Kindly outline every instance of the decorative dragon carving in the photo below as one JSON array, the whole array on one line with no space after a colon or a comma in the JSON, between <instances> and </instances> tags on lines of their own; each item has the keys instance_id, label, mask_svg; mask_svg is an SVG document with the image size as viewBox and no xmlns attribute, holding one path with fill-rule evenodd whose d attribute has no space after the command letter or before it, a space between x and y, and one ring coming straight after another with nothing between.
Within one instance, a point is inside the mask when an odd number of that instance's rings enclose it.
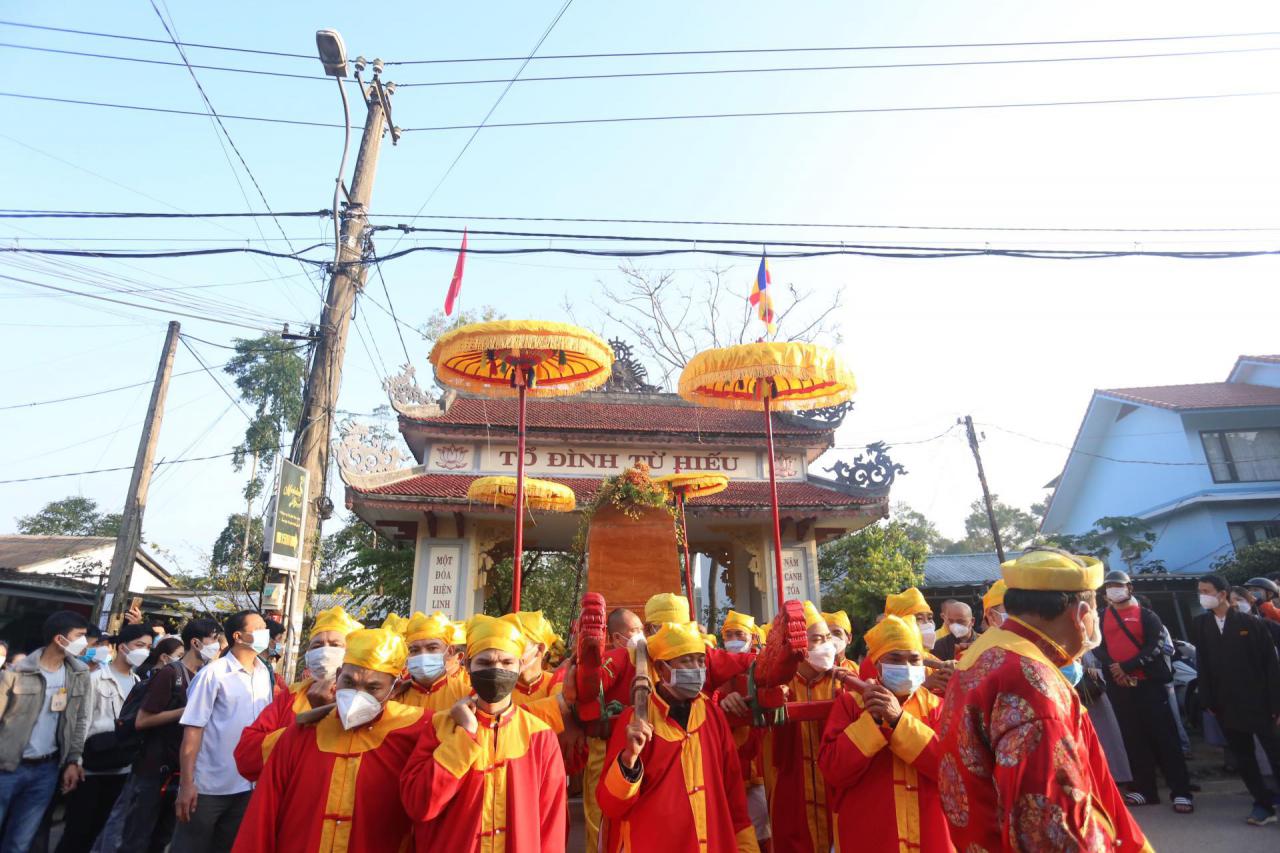
<instances>
[{"instance_id":1,"label":"decorative dragon carving","mask_svg":"<svg viewBox=\"0 0 1280 853\"><path fill-rule=\"evenodd\" d=\"M341 439L335 450L339 466L345 471L358 474L376 474L398 469L411 457L398 444L396 437L382 431L375 431L367 424L348 418L340 426Z\"/></svg>"},{"instance_id":2,"label":"decorative dragon carving","mask_svg":"<svg viewBox=\"0 0 1280 853\"><path fill-rule=\"evenodd\" d=\"M845 401L835 405L821 408L796 411L792 414L807 420L815 421L835 427L840 426L845 416L852 410L854 405L852 401Z\"/></svg>"},{"instance_id":3,"label":"decorative dragon carving","mask_svg":"<svg viewBox=\"0 0 1280 853\"><path fill-rule=\"evenodd\" d=\"M387 377L383 382L383 387L393 401L402 405L426 405L433 402L416 382L416 370L411 364L405 363L401 368L401 372Z\"/></svg>"},{"instance_id":4,"label":"decorative dragon carving","mask_svg":"<svg viewBox=\"0 0 1280 853\"><path fill-rule=\"evenodd\" d=\"M647 370L634 355L631 346L623 340L612 338L609 342L614 354L611 377L602 387L602 391L613 392L655 393L662 390L657 386L647 382Z\"/></svg>"},{"instance_id":5,"label":"decorative dragon carving","mask_svg":"<svg viewBox=\"0 0 1280 853\"><path fill-rule=\"evenodd\" d=\"M865 489L887 489L894 481L897 475L908 473L902 464L893 462L888 454L888 446L883 442L876 442L866 446L866 452L850 463L838 460L833 466L822 469L834 474L837 482L842 485Z\"/></svg>"}]
</instances>

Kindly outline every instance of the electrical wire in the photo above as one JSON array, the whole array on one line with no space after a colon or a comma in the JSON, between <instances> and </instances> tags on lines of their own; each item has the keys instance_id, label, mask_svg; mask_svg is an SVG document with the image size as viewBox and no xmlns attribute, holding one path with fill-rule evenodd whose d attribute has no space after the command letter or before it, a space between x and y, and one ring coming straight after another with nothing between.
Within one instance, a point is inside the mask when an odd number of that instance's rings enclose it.
<instances>
[{"instance_id":1,"label":"electrical wire","mask_svg":"<svg viewBox=\"0 0 1280 853\"><path fill-rule=\"evenodd\" d=\"M34 407L84 399L100 396L116 392L150 385L154 384L154 378L134 383L75 395L58 398L0 406L0 411ZM175 378L201 372L199 369L173 373L171 378ZM226 363L215 366L219 368L225 367Z\"/></svg>"},{"instance_id":2,"label":"electrical wire","mask_svg":"<svg viewBox=\"0 0 1280 853\"><path fill-rule=\"evenodd\" d=\"M1032 442L1067 450L1073 455L1079 455L1120 464L1132 464L1171 467L1206 467L1215 464L1207 460L1202 462L1194 461L1171 461L1116 458L1111 456L1083 451L1067 445L1042 439L994 424L982 423L981 426L1019 437ZM1255 458L1232 460L1239 463L1249 463L1265 461L1274 461L1280 457L1259 457Z\"/></svg>"},{"instance_id":3,"label":"electrical wire","mask_svg":"<svg viewBox=\"0 0 1280 853\"><path fill-rule=\"evenodd\" d=\"M247 420L252 423L254 419L243 407L240 402L225 386L190 343L181 333L179 339L223 393Z\"/></svg>"},{"instance_id":4,"label":"electrical wire","mask_svg":"<svg viewBox=\"0 0 1280 853\"><path fill-rule=\"evenodd\" d=\"M169 40L144 37L134 35L114 34L85 30L59 27L22 22L3 20L0 25L37 30L147 43L167 45L173 43ZM216 45L184 41L177 44L185 47L288 58L307 59L315 62L316 57L312 55L220 45Z\"/></svg>"},{"instance_id":5,"label":"electrical wire","mask_svg":"<svg viewBox=\"0 0 1280 853\"><path fill-rule=\"evenodd\" d=\"M402 324L395 312L394 305L391 298L388 286L382 271L382 265L379 263L373 265L378 276L388 303L388 312L392 318L394 327L402 347L405 357L405 365L411 365L413 360L408 351L401 329Z\"/></svg>"},{"instance_id":6,"label":"electrical wire","mask_svg":"<svg viewBox=\"0 0 1280 853\"><path fill-rule=\"evenodd\" d=\"M332 216L332 211L326 208L313 211L273 211L267 212L249 211L245 212L181 213L136 211L93 211L45 210L26 208L0 208L0 219L199 219L254 218L273 216L280 218L323 218Z\"/></svg>"},{"instance_id":7,"label":"electrical wire","mask_svg":"<svg viewBox=\"0 0 1280 853\"><path fill-rule=\"evenodd\" d=\"M133 470L133 464L115 467L89 470L11 479L0 480L0 485L23 483L95 474ZM226 458L233 456L236 452L232 452L198 457L181 458L170 460L161 460L155 463L155 467Z\"/></svg>"}]
</instances>

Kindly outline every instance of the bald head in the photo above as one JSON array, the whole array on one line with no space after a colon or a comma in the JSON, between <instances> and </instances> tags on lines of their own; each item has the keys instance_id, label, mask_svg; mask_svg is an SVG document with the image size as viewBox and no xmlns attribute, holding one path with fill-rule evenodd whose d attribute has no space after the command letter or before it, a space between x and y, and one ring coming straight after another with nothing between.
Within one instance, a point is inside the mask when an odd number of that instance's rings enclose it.
<instances>
[{"instance_id":1,"label":"bald head","mask_svg":"<svg viewBox=\"0 0 1280 853\"><path fill-rule=\"evenodd\" d=\"M958 639L968 636L972 630L974 623L972 608L964 602L949 600L943 604L941 611L944 629L951 631ZM954 624L957 628L951 628Z\"/></svg>"},{"instance_id":2,"label":"bald head","mask_svg":"<svg viewBox=\"0 0 1280 853\"><path fill-rule=\"evenodd\" d=\"M643 625L639 617L631 611L625 608L616 608L607 615L607 628L610 645L616 648L625 648L632 634L643 634Z\"/></svg>"}]
</instances>

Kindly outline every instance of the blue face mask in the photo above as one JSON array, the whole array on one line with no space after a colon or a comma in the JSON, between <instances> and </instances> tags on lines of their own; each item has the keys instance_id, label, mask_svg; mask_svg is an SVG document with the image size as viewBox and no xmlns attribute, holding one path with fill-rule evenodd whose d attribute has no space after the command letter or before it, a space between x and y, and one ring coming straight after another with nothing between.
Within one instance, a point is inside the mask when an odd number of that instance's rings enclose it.
<instances>
[{"instance_id":1,"label":"blue face mask","mask_svg":"<svg viewBox=\"0 0 1280 853\"><path fill-rule=\"evenodd\" d=\"M923 684L925 680L925 668L921 665L891 664L886 663L880 666L881 683L889 690L899 696L909 696L914 694Z\"/></svg>"},{"instance_id":2,"label":"blue face mask","mask_svg":"<svg viewBox=\"0 0 1280 853\"><path fill-rule=\"evenodd\" d=\"M1084 672L1084 668L1081 660L1076 660L1071 663L1059 669L1073 687L1077 685L1082 679Z\"/></svg>"}]
</instances>

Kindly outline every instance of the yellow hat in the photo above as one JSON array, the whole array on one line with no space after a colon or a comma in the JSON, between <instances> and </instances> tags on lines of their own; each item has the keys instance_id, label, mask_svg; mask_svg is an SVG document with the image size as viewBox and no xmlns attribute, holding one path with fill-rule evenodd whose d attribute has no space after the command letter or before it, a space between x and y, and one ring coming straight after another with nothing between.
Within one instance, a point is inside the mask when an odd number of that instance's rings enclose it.
<instances>
[{"instance_id":1,"label":"yellow hat","mask_svg":"<svg viewBox=\"0 0 1280 853\"><path fill-rule=\"evenodd\" d=\"M449 622L450 629L446 638L447 642L452 646L465 647L467 643L467 621L463 620L458 620Z\"/></svg>"},{"instance_id":2,"label":"yellow hat","mask_svg":"<svg viewBox=\"0 0 1280 853\"><path fill-rule=\"evenodd\" d=\"M649 598L645 605L644 612L644 622L648 624L658 624L670 622L676 622L683 623L691 621L690 611L688 601L684 596L671 593L660 593Z\"/></svg>"},{"instance_id":3,"label":"yellow hat","mask_svg":"<svg viewBox=\"0 0 1280 853\"><path fill-rule=\"evenodd\" d=\"M656 634L647 639L647 645L650 656L655 659L667 661L689 653L705 653L706 647L704 636L699 630L696 623L686 621L682 623L670 622L663 624Z\"/></svg>"},{"instance_id":4,"label":"yellow hat","mask_svg":"<svg viewBox=\"0 0 1280 853\"><path fill-rule=\"evenodd\" d=\"M384 620L380 627L403 635L408 624L409 620L394 613L389 613Z\"/></svg>"},{"instance_id":5,"label":"yellow hat","mask_svg":"<svg viewBox=\"0 0 1280 853\"><path fill-rule=\"evenodd\" d=\"M847 613L842 610L832 612L824 612L821 614L829 628L841 628L848 637L852 638L852 628L851 621Z\"/></svg>"},{"instance_id":6,"label":"yellow hat","mask_svg":"<svg viewBox=\"0 0 1280 853\"><path fill-rule=\"evenodd\" d=\"M506 614L500 618L510 622L520 629L527 642L543 644L547 650L551 648L557 638L551 623L546 619L542 611L522 611Z\"/></svg>"},{"instance_id":7,"label":"yellow hat","mask_svg":"<svg viewBox=\"0 0 1280 853\"><path fill-rule=\"evenodd\" d=\"M478 613L470 619L467 635L467 656L474 656L486 650L495 649L508 652L521 657L526 649L526 639L520 628L510 621Z\"/></svg>"},{"instance_id":8,"label":"yellow hat","mask_svg":"<svg viewBox=\"0 0 1280 853\"><path fill-rule=\"evenodd\" d=\"M1055 549L1030 549L1016 559L1001 564L1002 575L1009 589L1040 591L1080 592L1097 589L1103 584L1104 566L1100 560L1087 556L1077 556Z\"/></svg>"},{"instance_id":9,"label":"yellow hat","mask_svg":"<svg viewBox=\"0 0 1280 853\"><path fill-rule=\"evenodd\" d=\"M802 605L805 619L806 628L812 627L816 623L824 621L823 617L816 607L811 601L805 600Z\"/></svg>"},{"instance_id":10,"label":"yellow hat","mask_svg":"<svg viewBox=\"0 0 1280 853\"><path fill-rule=\"evenodd\" d=\"M400 675L404 669L407 657L407 650L405 642L401 635L393 630L382 628L376 629L361 629L354 631L347 636L347 642L343 663L357 666L395 676Z\"/></svg>"},{"instance_id":11,"label":"yellow hat","mask_svg":"<svg viewBox=\"0 0 1280 853\"><path fill-rule=\"evenodd\" d=\"M884 613L901 617L913 616L918 613L932 613L931 609L918 589L914 587L910 587L899 594L887 596Z\"/></svg>"},{"instance_id":12,"label":"yellow hat","mask_svg":"<svg viewBox=\"0 0 1280 853\"><path fill-rule=\"evenodd\" d=\"M701 634L704 641L704 645L713 648L717 647L718 638L712 634Z\"/></svg>"},{"instance_id":13,"label":"yellow hat","mask_svg":"<svg viewBox=\"0 0 1280 853\"><path fill-rule=\"evenodd\" d=\"M895 615L889 615L863 635L868 649L867 654L872 663L877 662L887 652L899 650L909 650L924 653L920 633L914 619L909 620Z\"/></svg>"},{"instance_id":14,"label":"yellow hat","mask_svg":"<svg viewBox=\"0 0 1280 853\"><path fill-rule=\"evenodd\" d=\"M453 633L450 620L440 611L436 611L430 617L421 612L415 612L407 622L404 631L406 643L420 640L439 639L447 643L452 643Z\"/></svg>"},{"instance_id":15,"label":"yellow hat","mask_svg":"<svg viewBox=\"0 0 1280 853\"><path fill-rule=\"evenodd\" d=\"M721 628L721 635L726 630L740 630L745 631L749 634L754 634L756 631L756 624L755 619L752 615L740 613L731 609L726 616Z\"/></svg>"},{"instance_id":16,"label":"yellow hat","mask_svg":"<svg viewBox=\"0 0 1280 853\"><path fill-rule=\"evenodd\" d=\"M761 625L756 627L755 632L761 646L763 646L767 641L769 629L769 625Z\"/></svg>"},{"instance_id":17,"label":"yellow hat","mask_svg":"<svg viewBox=\"0 0 1280 853\"><path fill-rule=\"evenodd\" d=\"M309 637L310 639L323 632L333 631L345 636L355 630L362 629L362 625L347 614L342 606L336 605L330 609L319 611L316 615Z\"/></svg>"},{"instance_id":18,"label":"yellow hat","mask_svg":"<svg viewBox=\"0 0 1280 853\"><path fill-rule=\"evenodd\" d=\"M1007 589L1007 585L1003 579L997 579L988 591L983 595L982 602L984 611L1003 605L1004 596Z\"/></svg>"}]
</instances>

